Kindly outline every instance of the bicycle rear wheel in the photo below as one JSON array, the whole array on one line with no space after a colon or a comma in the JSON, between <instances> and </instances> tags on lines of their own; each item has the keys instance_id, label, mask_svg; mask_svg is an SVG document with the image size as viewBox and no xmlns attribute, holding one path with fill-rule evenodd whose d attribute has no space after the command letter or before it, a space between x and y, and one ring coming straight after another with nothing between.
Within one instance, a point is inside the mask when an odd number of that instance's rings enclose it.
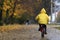
<instances>
[{"instance_id":1,"label":"bicycle rear wheel","mask_svg":"<svg viewBox=\"0 0 60 40\"><path fill-rule=\"evenodd\" d=\"M44 38L44 28L43 28L41 33L41 37Z\"/></svg>"}]
</instances>

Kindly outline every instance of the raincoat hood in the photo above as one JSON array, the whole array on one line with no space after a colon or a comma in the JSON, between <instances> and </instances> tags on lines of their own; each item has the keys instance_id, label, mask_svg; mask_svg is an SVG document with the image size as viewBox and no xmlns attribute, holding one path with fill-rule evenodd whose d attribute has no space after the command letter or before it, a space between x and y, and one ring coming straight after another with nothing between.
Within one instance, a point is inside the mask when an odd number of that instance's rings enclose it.
<instances>
[{"instance_id":1,"label":"raincoat hood","mask_svg":"<svg viewBox=\"0 0 60 40\"><path fill-rule=\"evenodd\" d=\"M49 18L49 16L47 14L45 9L43 7L42 9L38 15L37 15L35 19L37 20L39 24L48 24Z\"/></svg>"},{"instance_id":2,"label":"raincoat hood","mask_svg":"<svg viewBox=\"0 0 60 40\"><path fill-rule=\"evenodd\" d=\"M41 13L46 13L46 11L43 7L41 10Z\"/></svg>"}]
</instances>

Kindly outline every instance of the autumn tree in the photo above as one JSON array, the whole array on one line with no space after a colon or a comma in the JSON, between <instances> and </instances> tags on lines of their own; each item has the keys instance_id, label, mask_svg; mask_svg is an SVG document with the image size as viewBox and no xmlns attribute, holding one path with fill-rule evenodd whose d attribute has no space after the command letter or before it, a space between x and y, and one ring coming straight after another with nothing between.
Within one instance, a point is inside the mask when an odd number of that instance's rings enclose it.
<instances>
[{"instance_id":1,"label":"autumn tree","mask_svg":"<svg viewBox=\"0 0 60 40\"><path fill-rule=\"evenodd\" d=\"M13 15L14 15L15 7L15 1L13 0L4 0L3 11L3 20L8 24L10 20L8 19L12 19Z\"/></svg>"},{"instance_id":2,"label":"autumn tree","mask_svg":"<svg viewBox=\"0 0 60 40\"><path fill-rule=\"evenodd\" d=\"M9 20L10 20L10 22L13 22L16 19L16 20L21 20L21 19L24 20L24 21L29 18L30 20L32 20L32 22L34 21L35 17L39 13L42 7L44 7L47 11L48 14L50 15L50 0L4 0L4 3L3 3L3 15L2 16L3 16L3 20L5 20L6 19L6 22L8 20L9 23ZM25 17L25 20L24 17ZM26 13L28 13L26 14ZM27 14L29 14L27 15ZM30 16L28 17L28 16ZM12 21L12 20L14 20ZM49 6L48 6L49 5ZM26 14L26 15L25 14Z\"/></svg>"}]
</instances>

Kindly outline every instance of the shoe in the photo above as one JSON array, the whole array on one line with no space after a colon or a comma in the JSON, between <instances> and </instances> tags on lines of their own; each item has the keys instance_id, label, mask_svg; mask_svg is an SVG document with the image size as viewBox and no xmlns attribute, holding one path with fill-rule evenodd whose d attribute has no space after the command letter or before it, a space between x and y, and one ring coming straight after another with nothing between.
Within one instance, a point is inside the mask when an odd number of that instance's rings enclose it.
<instances>
[{"instance_id":1,"label":"shoe","mask_svg":"<svg viewBox=\"0 0 60 40\"><path fill-rule=\"evenodd\" d=\"M47 32L44 33L47 34Z\"/></svg>"}]
</instances>

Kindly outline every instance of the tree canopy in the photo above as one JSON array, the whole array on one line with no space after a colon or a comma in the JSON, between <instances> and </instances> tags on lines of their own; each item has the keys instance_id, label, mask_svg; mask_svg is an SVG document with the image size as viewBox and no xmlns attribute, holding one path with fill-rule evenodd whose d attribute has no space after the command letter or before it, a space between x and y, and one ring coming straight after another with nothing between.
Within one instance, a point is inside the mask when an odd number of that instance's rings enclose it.
<instances>
[{"instance_id":1,"label":"tree canopy","mask_svg":"<svg viewBox=\"0 0 60 40\"><path fill-rule=\"evenodd\" d=\"M33 19L40 11L44 7L46 9L48 15L50 15L50 0L0 0L0 4L1 6L0 6L0 9L2 12L1 14L3 19L5 20L6 19L6 20L10 18L21 18L21 15L27 14L26 13L28 13L29 15L26 16L28 18L28 16L29 16L29 19ZM22 16L23 17L23 16ZM33 18L32 17L33 17Z\"/></svg>"}]
</instances>

